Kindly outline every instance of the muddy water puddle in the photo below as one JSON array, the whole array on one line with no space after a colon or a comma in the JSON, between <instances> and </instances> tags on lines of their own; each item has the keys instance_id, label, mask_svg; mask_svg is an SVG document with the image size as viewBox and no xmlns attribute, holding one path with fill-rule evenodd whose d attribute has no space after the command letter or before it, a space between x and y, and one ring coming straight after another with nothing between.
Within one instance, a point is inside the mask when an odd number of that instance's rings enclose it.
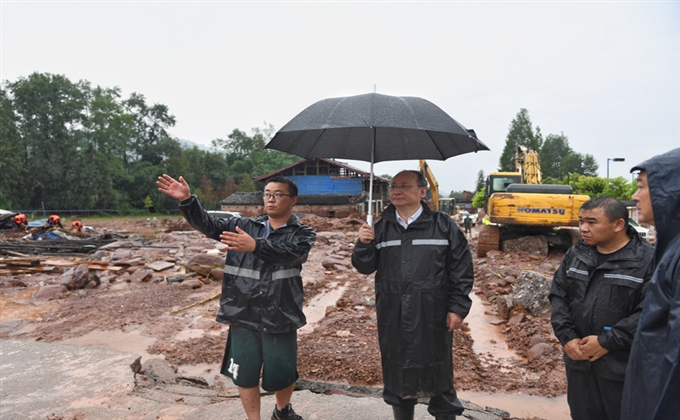
<instances>
[{"instance_id":1,"label":"muddy water puddle","mask_svg":"<svg viewBox=\"0 0 680 420\"><path fill-rule=\"evenodd\" d=\"M0 312L0 323L11 321L23 320L32 321L42 321L42 314L50 311L60 306L59 304L45 302L32 299L32 295L40 288L37 286L26 290L13 296L0 296L0 308L3 308Z\"/></svg>"},{"instance_id":2,"label":"muddy water puddle","mask_svg":"<svg viewBox=\"0 0 680 420\"><path fill-rule=\"evenodd\" d=\"M338 282L331 282L327 289L313 297L303 309L305 315L307 320L307 324L298 330L298 335L303 335L312 332L324 318L326 313L326 308L329 306L335 306L337 302L342 296L347 287L347 284L338 287Z\"/></svg>"},{"instance_id":3,"label":"muddy water puddle","mask_svg":"<svg viewBox=\"0 0 680 420\"><path fill-rule=\"evenodd\" d=\"M512 417L527 418L537 417L542 419L557 420L569 420L570 418L566 395L554 398L549 398L522 394L486 393L478 392L460 391L457 393L459 398L469 401L479 406L483 407L487 406L501 409L509 412Z\"/></svg>"},{"instance_id":4,"label":"muddy water puddle","mask_svg":"<svg viewBox=\"0 0 680 420\"><path fill-rule=\"evenodd\" d=\"M470 293L470 297L472 301L472 306L469 314L465 319L470 329L469 333L474 341L473 345L473 349L478 355L489 356L505 365L504 361L508 361L511 365L521 360L519 356L507 346L504 334L501 333L498 326L493 324L499 320L498 317L484 313L491 307L482 303L484 302L474 293Z\"/></svg>"}]
</instances>

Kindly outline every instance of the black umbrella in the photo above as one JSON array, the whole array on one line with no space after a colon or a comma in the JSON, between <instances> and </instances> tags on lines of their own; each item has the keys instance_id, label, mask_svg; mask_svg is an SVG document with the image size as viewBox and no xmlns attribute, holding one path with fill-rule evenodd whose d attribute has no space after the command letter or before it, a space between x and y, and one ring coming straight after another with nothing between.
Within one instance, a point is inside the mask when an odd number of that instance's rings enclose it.
<instances>
[{"instance_id":1,"label":"black umbrella","mask_svg":"<svg viewBox=\"0 0 680 420\"><path fill-rule=\"evenodd\" d=\"M399 97L370 93L356 96L324 99L311 105L282 127L265 147L290 153L306 158L336 158L367 161L371 163L370 189L372 190L373 163L394 160L425 159L444 160L457 155L490 149L479 140L473 130L468 130L433 103L419 97ZM371 200L369 194L369 218L371 213Z\"/></svg>"}]
</instances>

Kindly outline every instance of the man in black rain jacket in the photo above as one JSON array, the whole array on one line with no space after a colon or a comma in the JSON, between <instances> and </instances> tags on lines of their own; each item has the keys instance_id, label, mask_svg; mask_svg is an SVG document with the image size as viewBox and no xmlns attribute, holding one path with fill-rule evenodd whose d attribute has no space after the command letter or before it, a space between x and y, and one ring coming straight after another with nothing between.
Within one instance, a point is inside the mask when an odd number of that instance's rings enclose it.
<instances>
[{"instance_id":1,"label":"man in black rain jacket","mask_svg":"<svg viewBox=\"0 0 680 420\"><path fill-rule=\"evenodd\" d=\"M264 205L267 213L252 218L234 217L227 220L212 216L203 209L197 197L191 194L189 186L181 176L178 181L164 174L157 182L160 191L180 200L179 209L190 225L207 236L228 246L217 322L231 324L221 373L230 377L238 387L242 403L249 420L260 419L260 401L259 380L262 369L262 388L276 394L276 405L271 420L303 420L292 409L290 401L298 375L296 368L296 331L307 322L302 310L303 296L301 269L316 238L315 232L291 212L297 201L297 185L284 177L273 177L264 188Z\"/></svg>"},{"instance_id":2,"label":"man in black rain jacket","mask_svg":"<svg viewBox=\"0 0 680 420\"><path fill-rule=\"evenodd\" d=\"M361 227L352 257L352 263L359 272L366 274L376 272L375 283L378 330L384 386L383 398L393 409L395 420L413 419L415 405L418 397L430 397L429 412L439 420L449 420L462 413L463 407L457 397L453 382L452 348L453 330L460 327L471 306L469 295L473 284L472 259L465 236L448 214L430 210L423 202L427 188L427 181L420 171L402 171L392 179L390 187L390 206L385 209L373 228L366 223Z\"/></svg>"},{"instance_id":3,"label":"man in black rain jacket","mask_svg":"<svg viewBox=\"0 0 680 420\"><path fill-rule=\"evenodd\" d=\"M613 420L619 418L624 378L632 341L642 308L645 289L652 274L653 247L640 239L637 233L628 223L628 212L623 203L613 197L598 197L583 203L579 215L579 228L582 238L568 250L554 276L549 298L552 305L551 321L556 336L564 347L564 358L568 384L567 399L573 420Z\"/></svg>"},{"instance_id":4,"label":"man in black rain jacket","mask_svg":"<svg viewBox=\"0 0 680 420\"><path fill-rule=\"evenodd\" d=\"M639 188L633 197L637 204L639 222L655 225L657 238L655 257L656 268L647 290L643 309L633 343L625 382L622 406L622 420L680 419L680 148L651 158L631 170L640 172L637 182Z\"/></svg>"}]
</instances>

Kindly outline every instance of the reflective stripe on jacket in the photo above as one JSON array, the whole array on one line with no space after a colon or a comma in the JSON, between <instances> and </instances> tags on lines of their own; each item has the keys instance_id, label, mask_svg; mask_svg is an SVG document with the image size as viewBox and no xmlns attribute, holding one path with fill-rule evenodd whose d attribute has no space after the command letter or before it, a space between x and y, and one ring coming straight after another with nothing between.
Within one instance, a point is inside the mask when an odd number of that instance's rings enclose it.
<instances>
[{"instance_id":1,"label":"reflective stripe on jacket","mask_svg":"<svg viewBox=\"0 0 680 420\"><path fill-rule=\"evenodd\" d=\"M468 314L471 304L469 296L473 283L473 269L471 255L464 235L448 214L431 211L425 204L422 215L405 229L396 221L394 205L390 205L382 214L382 218L374 226L375 240L368 245L357 241L351 261L359 272L369 274L377 271L375 278L376 303L379 339L382 360L383 380L385 388L402 397L429 396L437 395L453 387L452 344L453 334L447 331L446 320L448 312L454 312L464 318Z\"/></svg>"},{"instance_id":2,"label":"reflective stripe on jacket","mask_svg":"<svg viewBox=\"0 0 680 420\"><path fill-rule=\"evenodd\" d=\"M598 255L596 247L588 245L581 240L566 253L559 268L554 276L549 297L552 307L551 321L556 336L563 346L572 339L596 335L601 346L609 351L606 355L594 362L573 360L564 355L565 364L570 368L591 372L606 379L623 382L629 354L643 305L644 292L653 272L653 262L654 247L641 240L635 230L629 225L627 233L632 240L611 259L598 266Z\"/></svg>"},{"instance_id":3,"label":"reflective stripe on jacket","mask_svg":"<svg viewBox=\"0 0 680 420\"><path fill-rule=\"evenodd\" d=\"M272 333L292 332L306 324L306 319L302 311L303 289L301 274L302 267L317 236L311 228L301 223L297 216L292 215L287 224L267 234L264 222L268 219L268 215L260 215L252 218L236 217L225 219L211 216L202 208L197 197L193 196L189 199L180 203L179 209L189 223L196 229L211 238L220 241L219 235L224 231L234 232L237 225L256 240L256 249L252 252L227 251L219 310L217 321Z\"/></svg>"}]
</instances>

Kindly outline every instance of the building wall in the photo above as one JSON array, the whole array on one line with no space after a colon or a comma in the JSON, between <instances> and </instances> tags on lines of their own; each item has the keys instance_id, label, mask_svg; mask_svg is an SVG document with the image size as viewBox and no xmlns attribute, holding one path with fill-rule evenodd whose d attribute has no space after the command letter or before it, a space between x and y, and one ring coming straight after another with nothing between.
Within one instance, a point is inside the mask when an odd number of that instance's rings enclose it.
<instances>
[{"instance_id":1,"label":"building wall","mask_svg":"<svg viewBox=\"0 0 680 420\"><path fill-rule=\"evenodd\" d=\"M344 205L297 205L293 207L293 212L298 213L310 213L325 217L330 217L341 218L348 217L353 214L358 214L357 208L357 204L348 204ZM264 205L221 205L221 210L226 211L236 211L241 213L248 218L256 215L265 213Z\"/></svg>"},{"instance_id":2,"label":"building wall","mask_svg":"<svg viewBox=\"0 0 680 420\"><path fill-rule=\"evenodd\" d=\"M294 181L298 187L298 193L302 195L307 194L358 194L362 192L362 182L361 178L356 178L338 177L327 175L305 175L303 176L289 176L288 178Z\"/></svg>"}]
</instances>

